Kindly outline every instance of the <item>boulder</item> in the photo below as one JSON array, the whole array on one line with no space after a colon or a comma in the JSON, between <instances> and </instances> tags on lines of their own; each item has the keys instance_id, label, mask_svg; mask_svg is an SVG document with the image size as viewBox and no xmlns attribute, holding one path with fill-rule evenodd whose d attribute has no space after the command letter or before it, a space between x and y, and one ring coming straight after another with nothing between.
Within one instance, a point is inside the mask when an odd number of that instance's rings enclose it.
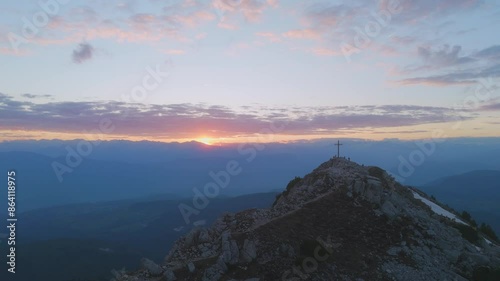
<instances>
[{"instance_id":1,"label":"boulder","mask_svg":"<svg viewBox=\"0 0 500 281\"><path fill-rule=\"evenodd\" d=\"M189 247L193 246L198 243L198 238L200 234L201 230L198 228L196 228L192 230L185 236L184 245L185 247Z\"/></svg>"},{"instance_id":2,"label":"boulder","mask_svg":"<svg viewBox=\"0 0 500 281\"><path fill-rule=\"evenodd\" d=\"M161 267L151 260L144 258L141 261L142 267L146 270L153 276L159 276L162 274L163 270Z\"/></svg>"},{"instance_id":3,"label":"boulder","mask_svg":"<svg viewBox=\"0 0 500 281\"><path fill-rule=\"evenodd\" d=\"M395 217L398 215L398 211L394 205L390 201L385 201L382 205L381 207L381 211L390 218L394 218Z\"/></svg>"},{"instance_id":4,"label":"boulder","mask_svg":"<svg viewBox=\"0 0 500 281\"><path fill-rule=\"evenodd\" d=\"M209 240L211 240L208 232L207 229L202 229L199 234L198 239L199 243L206 243L211 241Z\"/></svg>"},{"instance_id":5,"label":"boulder","mask_svg":"<svg viewBox=\"0 0 500 281\"><path fill-rule=\"evenodd\" d=\"M191 262L187 264L187 267L190 273L194 273L195 269L196 269L194 264L192 263L194 262Z\"/></svg>"},{"instance_id":6,"label":"boulder","mask_svg":"<svg viewBox=\"0 0 500 281\"><path fill-rule=\"evenodd\" d=\"M231 259L230 257L229 264L233 265L238 263L239 261L239 249L237 244L235 240L231 240L230 243Z\"/></svg>"},{"instance_id":7,"label":"boulder","mask_svg":"<svg viewBox=\"0 0 500 281\"><path fill-rule=\"evenodd\" d=\"M244 242L243 248L242 248L240 257L242 262L247 263L251 262L252 261L256 258L257 254L256 245L255 247L255 242L254 242L247 239Z\"/></svg>"},{"instance_id":8,"label":"boulder","mask_svg":"<svg viewBox=\"0 0 500 281\"><path fill-rule=\"evenodd\" d=\"M169 268L167 268L163 274L163 275L166 280L167 281L173 281L177 280L177 279L173 271Z\"/></svg>"}]
</instances>

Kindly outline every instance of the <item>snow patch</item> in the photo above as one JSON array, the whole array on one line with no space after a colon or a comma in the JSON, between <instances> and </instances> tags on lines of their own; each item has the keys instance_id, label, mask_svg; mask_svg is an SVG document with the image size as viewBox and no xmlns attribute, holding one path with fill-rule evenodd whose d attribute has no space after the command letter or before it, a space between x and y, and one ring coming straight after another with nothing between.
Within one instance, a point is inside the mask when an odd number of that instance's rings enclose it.
<instances>
[{"instance_id":1,"label":"snow patch","mask_svg":"<svg viewBox=\"0 0 500 281\"><path fill-rule=\"evenodd\" d=\"M430 207L433 212L439 215L444 216L456 222L466 225L468 225L468 224L459 219L457 216L444 209L438 205L431 201L421 196L417 193L413 191L412 191L414 195L414 198L420 200L425 204Z\"/></svg>"},{"instance_id":2,"label":"snow patch","mask_svg":"<svg viewBox=\"0 0 500 281\"><path fill-rule=\"evenodd\" d=\"M492 242L485 238L484 237L485 242L490 245L493 244Z\"/></svg>"}]
</instances>

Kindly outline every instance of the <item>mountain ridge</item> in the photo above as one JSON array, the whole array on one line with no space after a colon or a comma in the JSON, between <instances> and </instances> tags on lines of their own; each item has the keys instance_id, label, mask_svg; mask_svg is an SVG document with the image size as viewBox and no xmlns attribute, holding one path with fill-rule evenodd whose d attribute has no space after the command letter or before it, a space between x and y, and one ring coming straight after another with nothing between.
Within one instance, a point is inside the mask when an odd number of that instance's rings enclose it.
<instances>
[{"instance_id":1,"label":"mountain ridge","mask_svg":"<svg viewBox=\"0 0 500 281\"><path fill-rule=\"evenodd\" d=\"M201 280L205 281L226 280L447 280L475 280L478 270L494 270L494 266L500 264L500 248L482 237L473 243L462 237L461 229L470 227L458 223L435 213L422 201L415 198L417 190L402 186L383 170L377 167L363 166L342 158L332 158L315 169L303 178L293 180L269 209L250 209L234 214L227 214L221 217L208 229L196 228L176 242L161 265L157 265L146 259L142 260L144 269L131 273L116 273L116 281L145 280Z\"/></svg>"},{"instance_id":2,"label":"mountain ridge","mask_svg":"<svg viewBox=\"0 0 500 281\"><path fill-rule=\"evenodd\" d=\"M440 201L450 206L459 212L465 211L471 214L476 219L478 223L486 223L492 226L497 233L500 233L500 207L498 203L500 200L500 171L496 170L477 170L452 176L447 176L417 188L436 198Z\"/></svg>"},{"instance_id":3,"label":"mountain ridge","mask_svg":"<svg viewBox=\"0 0 500 281\"><path fill-rule=\"evenodd\" d=\"M500 170L488 169L484 169L480 170L475 170L463 173L461 173L444 177L430 182L424 185L425 186L431 186L440 184L457 179L466 178L472 176L474 177L479 176L483 177L486 176L498 176L499 173L500 175Z\"/></svg>"}]
</instances>

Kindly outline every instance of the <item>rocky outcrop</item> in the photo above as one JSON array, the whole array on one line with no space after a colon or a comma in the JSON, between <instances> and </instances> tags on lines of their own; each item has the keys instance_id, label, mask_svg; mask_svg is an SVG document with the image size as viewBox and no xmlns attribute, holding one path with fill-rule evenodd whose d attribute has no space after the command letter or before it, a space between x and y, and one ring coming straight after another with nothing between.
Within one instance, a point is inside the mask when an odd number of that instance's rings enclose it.
<instances>
[{"instance_id":1,"label":"rocky outcrop","mask_svg":"<svg viewBox=\"0 0 500 281\"><path fill-rule=\"evenodd\" d=\"M208 229L196 228L177 241L167 256L162 267L143 262L145 269L120 280L133 280L140 277L146 280L202 280L206 281L229 280L432 280L470 280L475 270L480 267L493 267L500 264L500 250L495 244L479 243L473 244L462 238L461 234L454 226L455 222L435 214L422 202L415 199L412 190L399 184L384 171L376 167L365 167L341 158L333 158L323 164L302 179L295 180L276 200L271 208L262 210L256 209L248 210L235 214L227 214L220 218Z\"/></svg>"},{"instance_id":2,"label":"rocky outcrop","mask_svg":"<svg viewBox=\"0 0 500 281\"><path fill-rule=\"evenodd\" d=\"M163 273L163 269L158 265L152 261L144 258L141 262L142 263L142 267L152 276L159 276Z\"/></svg>"},{"instance_id":3,"label":"rocky outcrop","mask_svg":"<svg viewBox=\"0 0 500 281\"><path fill-rule=\"evenodd\" d=\"M257 256L257 252L256 248L255 243L254 241L250 241L247 239L245 239L243 245L242 250L240 256L240 261L244 263L249 263L253 261Z\"/></svg>"}]
</instances>

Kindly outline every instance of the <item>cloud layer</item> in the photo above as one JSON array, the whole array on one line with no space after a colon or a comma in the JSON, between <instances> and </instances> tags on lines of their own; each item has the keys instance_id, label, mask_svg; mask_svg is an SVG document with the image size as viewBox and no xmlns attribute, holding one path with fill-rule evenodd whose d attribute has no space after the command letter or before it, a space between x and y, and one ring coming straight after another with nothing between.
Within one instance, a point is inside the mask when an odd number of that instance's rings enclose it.
<instances>
[{"instance_id":1,"label":"cloud layer","mask_svg":"<svg viewBox=\"0 0 500 281\"><path fill-rule=\"evenodd\" d=\"M408 58L408 53L419 62L413 65L399 66L401 76L400 85L416 84L439 85L469 84L476 82L478 78L499 77L500 59L500 45L488 46L478 51L467 51L463 46L445 42L440 32L456 20L489 4L482 0L387 0L373 1L359 0L335 2L322 0L308 1L298 4L274 0L174 0L165 2L151 1L156 9L147 12L136 7L137 3L127 1L109 2L92 7L80 5L69 5L67 10L52 17L46 29L29 42L42 45L79 43L83 40L87 42L103 39L124 42L154 44L159 42L179 44L162 52L169 54L186 54L190 46L199 39L200 33L192 31L208 25L224 29L239 29L243 24L259 26L252 38L240 43L241 46L264 46L264 42L274 44L278 43L292 49L319 56L346 56L346 45L356 48L356 54L366 51L383 56L387 55ZM281 30L267 30L259 25L266 19L267 12L281 10L274 15L284 16L288 24ZM82 63L92 58L95 49L89 43L81 43L72 52L72 62ZM0 41L0 53L12 54L4 37ZM15 28L0 25L0 32ZM18 54L30 52L23 49Z\"/></svg>"},{"instance_id":2,"label":"cloud layer","mask_svg":"<svg viewBox=\"0 0 500 281\"><path fill-rule=\"evenodd\" d=\"M500 45L494 45L472 53L468 55L461 54L461 46L452 46L444 45L441 49L435 50L429 47L418 47L418 53L422 63L416 67L408 67L403 73L424 73L435 72L431 75L419 76L404 79L399 82L402 84L423 84L443 86L447 85L464 84L472 84L479 83L481 79L494 78L500 77Z\"/></svg>"},{"instance_id":3,"label":"cloud layer","mask_svg":"<svg viewBox=\"0 0 500 281\"><path fill-rule=\"evenodd\" d=\"M207 134L219 137L231 137L256 134L274 124L285 125L282 134L295 135L327 135L346 130L360 131L381 128L390 128L451 121L456 120L457 111L451 109L438 107L399 105L371 106L278 107L248 106L234 109L222 106L198 104L180 104L156 105L132 104L114 101L100 102L59 102L33 103L29 101L18 101L7 95L0 93L0 118L2 122L0 130L13 130L80 133L97 129L101 120L110 120L116 129L111 134L145 137L194 138L202 134Z\"/></svg>"}]
</instances>

